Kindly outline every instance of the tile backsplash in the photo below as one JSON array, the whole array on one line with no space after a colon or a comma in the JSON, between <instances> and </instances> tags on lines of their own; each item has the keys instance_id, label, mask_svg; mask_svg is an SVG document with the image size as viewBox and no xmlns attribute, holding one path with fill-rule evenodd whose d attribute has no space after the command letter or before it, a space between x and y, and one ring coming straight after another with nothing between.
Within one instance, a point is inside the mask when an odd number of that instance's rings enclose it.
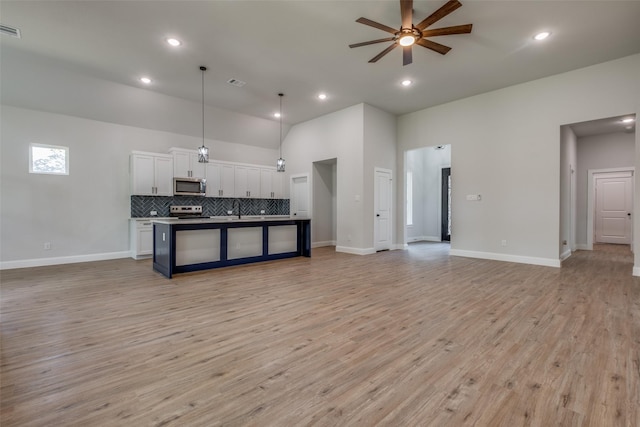
<instances>
[{"instance_id":1,"label":"tile backsplash","mask_svg":"<svg viewBox=\"0 0 640 427\"><path fill-rule=\"evenodd\" d=\"M171 197L153 196L139 196L133 195L131 198L131 217L150 217L150 211L156 211L159 217L169 217L170 206L175 205L202 205L204 216L222 216L227 215L227 211L232 209L234 199L228 198L199 197L195 196L175 196ZM242 215L261 215L261 210L265 210L265 215L289 215L289 199L240 199ZM235 210L233 214L238 214Z\"/></svg>"}]
</instances>

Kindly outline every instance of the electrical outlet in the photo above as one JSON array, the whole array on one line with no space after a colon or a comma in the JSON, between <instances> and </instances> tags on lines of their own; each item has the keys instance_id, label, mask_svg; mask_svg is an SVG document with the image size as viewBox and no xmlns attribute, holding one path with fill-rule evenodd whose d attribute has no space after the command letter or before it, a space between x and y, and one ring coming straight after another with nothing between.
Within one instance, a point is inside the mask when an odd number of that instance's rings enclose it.
<instances>
[{"instance_id":1,"label":"electrical outlet","mask_svg":"<svg viewBox=\"0 0 640 427\"><path fill-rule=\"evenodd\" d=\"M261 210L260 213L260 214L264 215L265 214L265 210Z\"/></svg>"},{"instance_id":2,"label":"electrical outlet","mask_svg":"<svg viewBox=\"0 0 640 427\"><path fill-rule=\"evenodd\" d=\"M501 242L501 246L507 246L507 240L502 240Z\"/></svg>"},{"instance_id":3,"label":"electrical outlet","mask_svg":"<svg viewBox=\"0 0 640 427\"><path fill-rule=\"evenodd\" d=\"M232 210L228 210L227 213L228 215L232 215L233 213L233 211Z\"/></svg>"},{"instance_id":4,"label":"electrical outlet","mask_svg":"<svg viewBox=\"0 0 640 427\"><path fill-rule=\"evenodd\" d=\"M151 211L150 212L150 216L157 216L157 211L153 210Z\"/></svg>"},{"instance_id":5,"label":"electrical outlet","mask_svg":"<svg viewBox=\"0 0 640 427\"><path fill-rule=\"evenodd\" d=\"M44 242L43 247L44 250L50 250L51 248L51 242Z\"/></svg>"}]
</instances>

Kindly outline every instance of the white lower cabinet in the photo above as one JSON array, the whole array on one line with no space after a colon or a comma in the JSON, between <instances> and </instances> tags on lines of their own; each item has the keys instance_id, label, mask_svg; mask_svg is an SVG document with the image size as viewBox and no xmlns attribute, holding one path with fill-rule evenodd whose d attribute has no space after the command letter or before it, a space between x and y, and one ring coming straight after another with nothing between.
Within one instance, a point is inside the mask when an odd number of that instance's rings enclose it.
<instances>
[{"instance_id":1,"label":"white lower cabinet","mask_svg":"<svg viewBox=\"0 0 640 427\"><path fill-rule=\"evenodd\" d=\"M143 220L130 219L130 245L131 257L135 259L147 258L153 255L153 222L147 219Z\"/></svg>"}]
</instances>

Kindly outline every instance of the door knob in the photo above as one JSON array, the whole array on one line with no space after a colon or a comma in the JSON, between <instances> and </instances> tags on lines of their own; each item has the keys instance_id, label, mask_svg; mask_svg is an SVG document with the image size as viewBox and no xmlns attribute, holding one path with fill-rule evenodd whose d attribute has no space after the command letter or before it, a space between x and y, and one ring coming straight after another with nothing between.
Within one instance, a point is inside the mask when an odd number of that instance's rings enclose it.
<instances>
[{"instance_id":1,"label":"door knob","mask_svg":"<svg viewBox=\"0 0 640 427\"><path fill-rule=\"evenodd\" d=\"M631 216L631 213L627 213L628 216Z\"/></svg>"},{"instance_id":2,"label":"door knob","mask_svg":"<svg viewBox=\"0 0 640 427\"><path fill-rule=\"evenodd\" d=\"M376 214L376 217L380 217L380 214Z\"/></svg>"}]
</instances>

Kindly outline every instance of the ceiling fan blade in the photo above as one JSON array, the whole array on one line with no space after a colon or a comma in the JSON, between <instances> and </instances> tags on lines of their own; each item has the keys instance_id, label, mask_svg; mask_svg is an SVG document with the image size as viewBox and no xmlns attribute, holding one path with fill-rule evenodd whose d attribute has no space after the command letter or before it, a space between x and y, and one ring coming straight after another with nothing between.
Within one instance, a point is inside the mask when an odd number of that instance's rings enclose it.
<instances>
[{"instance_id":1,"label":"ceiling fan blade","mask_svg":"<svg viewBox=\"0 0 640 427\"><path fill-rule=\"evenodd\" d=\"M363 42L349 45L350 48L352 48L369 45L384 42L393 41L395 37L390 37L388 38L380 39Z\"/></svg>"},{"instance_id":2,"label":"ceiling fan blade","mask_svg":"<svg viewBox=\"0 0 640 427\"><path fill-rule=\"evenodd\" d=\"M371 63L375 63L376 62L392 50L399 45L396 43L394 43L388 47L380 53L370 60L367 62Z\"/></svg>"},{"instance_id":3,"label":"ceiling fan blade","mask_svg":"<svg viewBox=\"0 0 640 427\"><path fill-rule=\"evenodd\" d=\"M411 29L413 24L413 16L412 18L413 10L413 0L400 0L401 12L402 28L406 28Z\"/></svg>"},{"instance_id":4,"label":"ceiling fan blade","mask_svg":"<svg viewBox=\"0 0 640 427\"><path fill-rule=\"evenodd\" d=\"M459 34L464 34L471 33L472 29L472 24L465 24L467 25L462 25L446 27L436 29L426 30L422 32L423 37L428 37L448 35Z\"/></svg>"},{"instance_id":5,"label":"ceiling fan blade","mask_svg":"<svg viewBox=\"0 0 640 427\"><path fill-rule=\"evenodd\" d=\"M374 21L368 19L363 17L356 19L356 22L376 28L390 33L395 35L398 30L392 28Z\"/></svg>"},{"instance_id":6,"label":"ceiling fan blade","mask_svg":"<svg viewBox=\"0 0 640 427\"><path fill-rule=\"evenodd\" d=\"M447 46L428 40L424 39L420 39L415 43L426 48L430 49L443 55L444 55L451 50L451 48Z\"/></svg>"},{"instance_id":7,"label":"ceiling fan blade","mask_svg":"<svg viewBox=\"0 0 640 427\"><path fill-rule=\"evenodd\" d=\"M416 25L416 29L417 28L421 31L443 18L454 11L463 5L457 0L449 0L447 3L437 10L432 14Z\"/></svg>"},{"instance_id":8,"label":"ceiling fan blade","mask_svg":"<svg viewBox=\"0 0 640 427\"><path fill-rule=\"evenodd\" d=\"M412 46L404 46L403 49L403 66L408 65L412 63Z\"/></svg>"}]
</instances>

